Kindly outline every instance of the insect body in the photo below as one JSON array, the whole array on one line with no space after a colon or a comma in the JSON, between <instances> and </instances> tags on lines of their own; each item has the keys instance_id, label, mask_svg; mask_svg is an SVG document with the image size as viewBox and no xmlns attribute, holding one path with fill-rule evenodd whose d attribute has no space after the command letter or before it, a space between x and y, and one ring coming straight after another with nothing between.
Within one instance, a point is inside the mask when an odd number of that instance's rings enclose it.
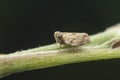
<instances>
[{"instance_id":1,"label":"insect body","mask_svg":"<svg viewBox=\"0 0 120 80\"><path fill-rule=\"evenodd\" d=\"M75 47L86 44L86 43L90 42L90 38L88 34L87 33L83 33L71 32L64 32L56 31L54 34L54 35L56 42L61 44Z\"/></svg>"}]
</instances>

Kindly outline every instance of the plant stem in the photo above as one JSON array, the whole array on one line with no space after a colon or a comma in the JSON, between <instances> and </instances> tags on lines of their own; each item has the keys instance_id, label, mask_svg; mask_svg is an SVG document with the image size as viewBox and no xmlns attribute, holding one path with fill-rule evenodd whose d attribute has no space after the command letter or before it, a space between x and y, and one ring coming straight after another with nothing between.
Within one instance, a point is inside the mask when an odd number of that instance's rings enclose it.
<instances>
[{"instance_id":1,"label":"plant stem","mask_svg":"<svg viewBox=\"0 0 120 80\"><path fill-rule=\"evenodd\" d=\"M103 32L93 35L89 36L91 37L91 42L89 44L82 46L79 47L75 49L73 48L62 46L62 48L60 48L58 44L53 44L45 46L32 49L21 51L17 51L17 52L5 55L0 55L0 78L1 78L7 75L14 73L21 72L25 71L38 69L50 67L67 64L74 63L90 61L99 60L111 59L116 58L120 58L120 48L119 50L120 42L120 25L116 25L111 28L108 29ZM113 47L114 46L116 47Z\"/></svg>"}]
</instances>

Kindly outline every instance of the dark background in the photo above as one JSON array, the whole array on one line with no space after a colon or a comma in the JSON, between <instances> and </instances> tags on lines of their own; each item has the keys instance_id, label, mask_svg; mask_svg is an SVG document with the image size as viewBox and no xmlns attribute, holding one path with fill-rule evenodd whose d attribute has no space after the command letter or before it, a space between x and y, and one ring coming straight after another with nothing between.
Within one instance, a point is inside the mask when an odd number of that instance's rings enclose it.
<instances>
[{"instance_id":1,"label":"dark background","mask_svg":"<svg viewBox=\"0 0 120 80\"><path fill-rule=\"evenodd\" d=\"M45 45L55 43L53 35L54 31L65 31L82 32L86 32L90 34L92 34L103 31L105 29L110 26L120 22L120 1L114 0L1 0L0 3L0 53L11 53L21 49L26 50L24 49L32 48ZM114 60L100 61L72 64L56 67L37 70L14 74L10 76L4 78L1 80L54 80L84 80L88 80L86 79L93 80L102 80L111 79L116 80L118 77L120 80L120 59Z\"/></svg>"}]
</instances>

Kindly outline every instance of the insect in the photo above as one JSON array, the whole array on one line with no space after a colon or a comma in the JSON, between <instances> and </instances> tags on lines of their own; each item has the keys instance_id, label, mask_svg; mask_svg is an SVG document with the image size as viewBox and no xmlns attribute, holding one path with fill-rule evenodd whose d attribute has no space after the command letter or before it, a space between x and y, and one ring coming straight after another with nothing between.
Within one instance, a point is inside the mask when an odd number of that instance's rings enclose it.
<instances>
[{"instance_id":1,"label":"insect","mask_svg":"<svg viewBox=\"0 0 120 80\"><path fill-rule=\"evenodd\" d=\"M90 42L90 38L88 34L86 33L70 32L64 32L56 31L54 32L54 36L57 44L58 43L59 43L61 47L61 44L70 46L75 47L82 45L83 45Z\"/></svg>"}]
</instances>

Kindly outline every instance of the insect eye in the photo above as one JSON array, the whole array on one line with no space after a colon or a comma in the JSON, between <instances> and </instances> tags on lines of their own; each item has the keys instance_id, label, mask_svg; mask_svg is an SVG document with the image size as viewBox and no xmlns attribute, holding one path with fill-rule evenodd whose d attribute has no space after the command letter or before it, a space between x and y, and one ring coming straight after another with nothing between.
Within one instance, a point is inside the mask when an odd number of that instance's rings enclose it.
<instances>
[{"instance_id":1,"label":"insect eye","mask_svg":"<svg viewBox=\"0 0 120 80\"><path fill-rule=\"evenodd\" d=\"M63 35L61 33L57 35L58 38L62 38Z\"/></svg>"}]
</instances>

